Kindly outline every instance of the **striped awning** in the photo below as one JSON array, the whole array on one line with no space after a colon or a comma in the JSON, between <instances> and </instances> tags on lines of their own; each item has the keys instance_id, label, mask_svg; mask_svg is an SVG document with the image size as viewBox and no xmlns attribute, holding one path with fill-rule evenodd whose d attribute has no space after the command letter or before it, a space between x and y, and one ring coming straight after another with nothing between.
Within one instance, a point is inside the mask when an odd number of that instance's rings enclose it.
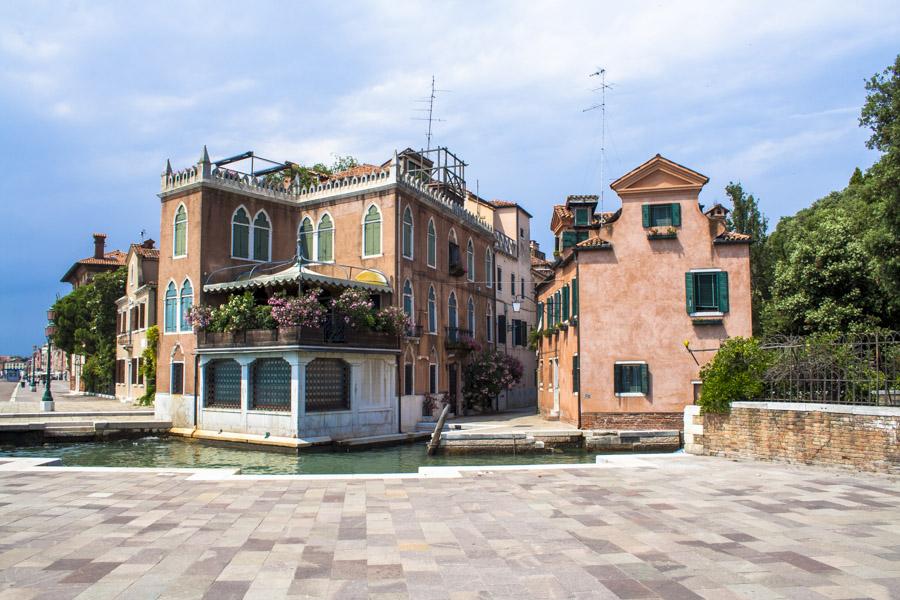
<instances>
[{"instance_id":1,"label":"striped awning","mask_svg":"<svg viewBox=\"0 0 900 600\"><path fill-rule=\"evenodd\" d=\"M306 267L295 264L283 270L270 274L262 274L247 278L226 282L204 285L203 290L210 293L235 291L271 287L292 283L317 283L324 286L342 288L358 288L380 293L391 293L392 289L382 274L369 270L364 270L354 279L339 278L325 275L316 272Z\"/></svg>"}]
</instances>

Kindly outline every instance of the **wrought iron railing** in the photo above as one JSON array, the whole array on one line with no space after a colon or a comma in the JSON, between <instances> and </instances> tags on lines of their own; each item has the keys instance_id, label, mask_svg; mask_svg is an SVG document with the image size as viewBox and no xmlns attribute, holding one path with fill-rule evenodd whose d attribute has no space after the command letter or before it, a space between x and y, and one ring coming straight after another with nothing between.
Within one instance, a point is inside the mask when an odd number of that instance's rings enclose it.
<instances>
[{"instance_id":1,"label":"wrought iron railing","mask_svg":"<svg viewBox=\"0 0 900 600\"><path fill-rule=\"evenodd\" d=\"M843 335L845 336L777 337L765 340L761 348L768 353L769 366L764 373L764 391L760 400L771 401L891 406L900 406L900 332Z\"/></svg>"},{"instance_id":2,"label":"wrought iron railing","mask_svg":"<svg viewBox=\"0 0 900 600\"><path fill-rule=\"evenodd\" d=\"M445 327L445 347L450 348L457 348L462 349L467 348L472 339L472 332L469 330L456 327Z\"/></svg>"},{"instance_id":3,"label":"wrought iron railing","mask_svg":"<svg viewBox=\"0 0 900 600\"><path fill-rule=\"evenodd\" d=\"M330 316L322 326L312 328L304 327L289 327L273 329L260 329L231 332L212 332L202 331L198 332L198 344L201 349L252 347L281 346L326 346L385 349L399 349L398 337L387 333L354 328L346 324L342 318L337 316Z\"/></svg>"}]
</instances>

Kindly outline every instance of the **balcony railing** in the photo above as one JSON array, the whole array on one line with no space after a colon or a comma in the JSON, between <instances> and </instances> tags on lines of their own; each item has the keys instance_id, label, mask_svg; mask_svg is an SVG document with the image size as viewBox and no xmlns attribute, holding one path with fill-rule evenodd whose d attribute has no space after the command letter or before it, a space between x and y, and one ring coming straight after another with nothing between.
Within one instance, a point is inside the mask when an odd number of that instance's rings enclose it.
<instances>
[{"instance_id":1,"label":"balcony railing","mask_svg":"<svg viewBox=\"0 0 900 600\"><path fill-rule=\"evenodd\" d=\"M449 349L466 349L471 341L472 339L472 332L469 330L456 327L445 327L445 347Z\"/></svg>"},{"instance_id":2,"label":"balcony railing","mask_svg":"<svg viewBox=\"0 0 900 600\"><path fill-rule=\"evenodd\" d=\"M399 349L399 340L397 336L382 332L355 329L345 324L342 319L328 319L322 326L313 328L302 327L290 327L274 329L262 329L233 332L212 332L202 331L198 332L198 346L205 349L251 347L288 346L328 346L336 349L349 348Z\"/></svg>"}]
</instances>

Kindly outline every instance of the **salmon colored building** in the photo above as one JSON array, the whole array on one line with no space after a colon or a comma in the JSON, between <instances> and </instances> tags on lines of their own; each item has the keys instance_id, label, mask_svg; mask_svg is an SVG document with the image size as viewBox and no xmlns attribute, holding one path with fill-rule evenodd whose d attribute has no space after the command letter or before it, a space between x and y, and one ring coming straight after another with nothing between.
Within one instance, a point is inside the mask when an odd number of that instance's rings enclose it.
<instances>
[{"instance_id":1,"label":"salmon colored building","mask_svg":"<svg viewBox=\"0 0 900 600\"><path fill-rule=\"evenodd\" d=\"M538 357L538 390L540 413L550 419L559 419L585 429L681 429L683 407L693 402L699 390L699 369L714 356L722 341L731 336L751 336L751 305L749 236L727 231L725 208L718 204L704 211L698 196L709 178L658 155L610 184L621 200L621 209L610 213L597 213L597 196L569 196L565 204L555 206L550 226L557 240L553 276L537 286L541 336Z\"/></svg>"}]
</instances>

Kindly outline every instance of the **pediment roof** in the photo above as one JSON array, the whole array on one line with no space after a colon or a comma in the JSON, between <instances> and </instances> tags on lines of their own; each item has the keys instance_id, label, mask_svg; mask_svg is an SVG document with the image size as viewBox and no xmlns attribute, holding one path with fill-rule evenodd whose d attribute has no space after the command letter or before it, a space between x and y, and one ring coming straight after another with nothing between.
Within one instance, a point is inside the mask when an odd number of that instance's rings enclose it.
<instances>
[{"instance_id":1,"label":"pediment roof","mask_svg":"<svg viewBox=\"0 0 900 600\"><path fill-rule=\"evenodd\" d=\"M610 186L618 195L639 194L672 191L698 191L708 182L709 178L658 154L652 158L614 181Z\"/></svg>"}]
</instances>

